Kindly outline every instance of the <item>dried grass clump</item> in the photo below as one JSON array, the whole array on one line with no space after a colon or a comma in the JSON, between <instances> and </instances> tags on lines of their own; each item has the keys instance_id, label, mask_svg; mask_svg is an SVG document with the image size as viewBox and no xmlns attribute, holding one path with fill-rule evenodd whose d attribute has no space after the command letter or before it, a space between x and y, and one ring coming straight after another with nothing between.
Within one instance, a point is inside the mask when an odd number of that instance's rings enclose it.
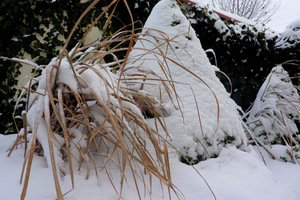
<instances>
[{"instance_id":1,"label":"dried grass clump","mask_svg":"<svg viewBox=\"0 0 300 200\"><path fill-rule=\"evenodd\" d=\"M167 135L162 136L147 124L141 110L151 110L152 114L163 127L163 122L158 118L162 113L162 106L156 113L157 102L150 96L141 95L128 89L122 71L126 65L129 53L135 40L134 23L132 23L132 30L121 29L117 32L99 42L93 43L86 47L80 47L90 28L75 48L69 53L66 48L68 41L58 57L53 59L47 66L38 66L23 60L11 59L17 61L25 62L36 67L35 73L23 90L20 98L26 96L27 100L26 111L22 112L24 127L20 131L14 147L24 138L26 149L21 182L25 179L21 199L25 199L34 154L38 150L46 158L48 165L52 168L58 200L64 197L60 187L59 176L70 172L73 189L74 187L74 169L86 169L86 178L89 178L91 168L95 168L95 173L98 174L99 169L105 172L118 195L122 196L122 190L128 171L132 174L139 198L142 199L139 183L141 180L144 184L143 188L151 193L152 176L157 177L163 185L167 185L169 196L172 190L178 198L182 197L171 181L167 142ZM110 169L119 169L121 180L120 190L115 184ZM103 16L107 13L109 8L117 6L117 1L113 1L99 16L92 26ZM82 15L74 27L73 32L82 18L98 1L94 1ZM125 59L119 59L115 54L121 52L125 55ZM110 13L106 24L109 24L114 10ZM146 173L150 183L150 189L144 177ZM119 76L112 72L116 69L120 69ZM114 62L107 63L105 62L113 57ZM27 143L27 135L31 133L30 141ZM64 166L64 162L68 162L68 170ZM129 45L125 48L120 46L125 44ZM71 34L67 41L71 39ZM37 75L39 71L42 75Z\"/></svg>"},{"instance_id":2,"label":"dried grass clump","mask_svg":"<svg viewBox=\"0 0 300 200\"><path fill-rule=\"evenodd\" d=\"M60 58L56 59L42 70L42 75L36 78L35 83L28 86L29 108L27 115L27 121L29 126L26 130L32 133L25 160L27 166L23 194L24 198L29 177L31 162L38 141L43 149L43 155L47 158L48 165L52 167L55 180L58 198L62 198L58 178L58 171L64 173L63 161L68 160L73 185L74 187L73 170L73 162L76 161L80 169L85 163L87 171L87 179L92 165L96 169L104 169L114 185L109 172L112 166L118 168L122 176L121 185L123 185L126 168L130 169L135 180L141 178L145 171L151 178L152 174L157 177L170 188L173 188L170 177L166 140L159 135L157 131L148 126L140 110L132 96L124 90L125 86L119 82L116 76L106 64L94 63L90 62L90 57L82 60L75 58L82 53L77 52L72 60L67 54ZM152 148L156 153L156 158L147 150ZM116 189L116 193L123 193ZM36 84L38 89L33 89Z\"/></svg>"},{"instance_id":3,"label":"dried grass clump","mask_svg":"<svg viewBox=\"0 0 300 200\"><path fill-rule=\"evenodd\" d=\"M48 166L52 168L58 200L65 198L60 186L59 175L70 174L72 185L74 189L74 170L86 170L86 178L89 178L91 169L95 169L95 174L105 173L116 192L121 198L123 187L128 175L133 177L138 197L142 199L142 188L145 195L152 192L153 177L160 181L162 190L166 187L170 198L172 193L179 199L185 198L172 182L168 153L168 147L172 147L188 164L192 164L185 155L172 145L163 116L168 116L170 108L179 110L184 121L182 106L183 102L177 94L175 85L185 84L191 89L198 113L199 123L202 131L202 125L196 96L189 83L174 82L168 63L172 63L200 81L213 95L217 106L216 130L219 125L219 117L220 113L218 99L210 86L198 75L184 66L173 46L180 46L179 42L175 40L178 36L170 37L161 30L148 29L141 33L136 33L133 20L131 26L121 28L116 32L99 41L84 47L82 45L86 36L97 21L103 16L108 16L107 24L103 28L103 36L109 24L118 1L112 1L93 23L76 47L69 52L66 49L72 34L84 16L98 1L94 1L82 15L76 24L59 56L53 59L47 66L39 66L24 60L10 59L34 66L36 70L29 82L23 89L20 98L27 97L27 109L22 113L23 121L23 127L20 131L12 150L24 139L25 145L25 156L21 180L24 184L21 199L25 199L34 154L38 153L46 158ZM149 69L143 68L142 64L149 59L154 60L163 73L159 75ZM128 56L137 40L143 45L134 48L140 53ZM151 88L158 91L155 96L144 88ZM212 193L214 195L209 185L197 170L192 166L205 182ZM114 178L116 169L119 173L119 178ZM145 43L152 43L151 47L144 46ZM191 56L185 49L184 56ZM149 39L142 36L150 36L154 42ZM113 8L112 12L108 13L109 8ZM154 119L147 121L147 116ZM205 147L197 137L198 142ZM155 44L158 40L162 44ZM168 56L171 51L173 57ZM164 105L170 106L166 109ZM127 5L126 0L122 1ZM133 73L128 73L131 69Z\"/></svg>"}]
</instances>

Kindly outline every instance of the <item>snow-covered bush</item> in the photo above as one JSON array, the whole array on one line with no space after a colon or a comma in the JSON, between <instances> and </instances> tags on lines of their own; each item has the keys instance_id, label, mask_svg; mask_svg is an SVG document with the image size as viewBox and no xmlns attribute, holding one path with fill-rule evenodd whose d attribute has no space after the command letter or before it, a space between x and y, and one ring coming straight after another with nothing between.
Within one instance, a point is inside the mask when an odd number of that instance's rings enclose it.
<instances>
[{"instance_id":1,"label":"snow-covered bush","mask_svg":"<svg viewBox=\"0 0 300 200\"><path fill-rule=\"evenodd\" d=\"M295 148L296 150L294 154L298 153L300 138L299 132L300 124L300 97L297 90L291 81L288 74L281 66L278 66L273 68L258 92L257 97L249 114L247 122L250 128L254 132L255 138L267 145L277 144L281 144Z\"/></svg>"},{"instance_id":2,"label":"snow-covered bush","mask_svg":"<svg viewBox=\"0 0 300 200\"><path fill-rule=\"evenodd\" d=\"M244 19L236 18L242 22L235 22L224 19L220 17L208 6L200 5L186 5L184 8L184 14L188 17L200 40L204 49L213 49L215 54L208 54L212 63L217 59L217 67L228 75L231 80L233 89L232 97L245 111L255 99L258 90L273 67L288 60L296 60L300 58L299 44L295 46L287 48L280 48L276 46L276 42L281 38L280 34L268 29L262 25L258 24L249 23ZM283 64L283 65L292 77L299 72L299 68ZM220 79L230 91L230 86L226 78L221 76ZM228 15L231 16L230 12ZM298 33L294 31L293 33Z\"/></svg>"},{"instance_id":3,"label":"snow-covered bush","mask_svg":"<svg viewBox=\"0 0 300 200\"><path fill-rule=\"evenodd\" d=\"M218 156L221 149L228 145L232 145L245 150L246 142L245 135L237 109L237 105L229 96L224 87L215 74L218 68L210 64L208 59L195 32L187 19L181 11L175 0L163 0L156 5L153 9L136 44L130 54L130 57L135 59L129 60L124 72L127 76L131 77L132 81L127 81L128 85L137 93L154 96L156 102L164 107L166 113L163 119L166 125L167 130L167 134L171 139L171 143L180 151L181 161L193 164L205 159ZM148 123L157 124L156 120L149 120ZM166 131L164 128L159 128L160 132ZM173 88L168 90L165 88Z\"/></svg>"},{"instance_id":4,"label":"snow-covered bush","mask_svg":"<svg viewBox=\"0 0 300 200\"><path fill-rule=\"evenodd\" d=\"M297 19L288 25L283 33L281 33L280 37L277 39L276 44L277 47L282 48L294 47L300 43L300 19Z\"/></svg>"},{"instance_id":5,"label":"snow-covered bush","mask_svg":"<svg viewBox=\"0 0 300 200\"><path fill-rule=\"evenodd\" d=\"M186 16L187 16L196 32L197 36L200 40L204 49L213 49L215 55L208 53L208 55L212 63L217 59L217 67L228 75L231 80L233 89L232 93L232 97L239 106L246 110L255 99L257 92L263 81L271 69L271 66L275 66L276 62L280 63L287 60L279 61L275 59L280 58L275 56L275 41L278 36L271 31L260 25L255 25L230 21L220 18L211 8L204 5L189 5L184 10ZM226 77L220 76L221 81L224 83L228 91L230 90L230 86Z\"/></svg>"},{"instance_id":6,"label":"snow-covered bush","mask_svg":"<svg viewBox=\"0 0 300 200\"><path fill-rule=\"evenodd\" d=\"M300 73L299 62L300 62L299 57L300 59L300 19L294 21L286 27L285 31L281 33L279 37L276 41L276 52L278 52L276 55L277 57L286 59L287 62L283 63L284 68L288 71L290 76L293 77L299 77ZM294 85L300 85L300 80L298 79L293 79L292 81Z\"/></svg>"},{"instance_id":7,"label":"snow-covered bush","mask_svg":"<svg viewBox=\"0 0 300 200\"><path fill-rule=\"evenodd\" d=\"M49 167L52 167L56 183L58 199L62 197L59 185L58 173L68 171L72 174L75 167L81 168L83 162L87 167L87 177L89 176L90 166L97 168L108 168L114 167L119 168L121 174L125 172L127 166L132 169L133 176L143 176L144 171L137 166L142 165L148 173L153 174L166 183L172 189L172 184L168 182L169 177L167 177L169 167L166 161L167 157L166 153L161 154L161 152L168 152L163 139L159 138L159 134L147 124L139 108L123 83L119 82L119 77L112 73L110 66L121 67L117 62L110 64L101 64L100 60L104 58L97 56L98 52L106 54L100 46L96 48L91 48L84 52L79 50L54 59L44 68L39 68L42 72L41 76L34 77L31 84L27 85L29 99L28 104L27 121L28 125L27 132L32 133L25 161L29 162L26 173L29 173L31 158L35 150L37 141L43 150L43 155L46 159ZM160 153L154 155L149 153L150 148ZM69 162L69 169L65 168L64 160ZM124 180L125 176L121 176L121 185ZM28 181L27 175L25 181L25 187ZM25 134L22 129L20 135ZM106 176L110 176L109 169Z\"/></svg>"},{"instance_id":8,"label":"snow-covered bush","mask_svg":"<svg viewBox=\"0 0 300 200\"><path fill-rule=\"evenodd\" d=\"M112 52L104 51L108 44L106 41L92 46L86 50L75 48L72 52L63 54L53 60L45 67L38 66L38 70L42 71L40 76L34 77L23 92L28 91L28 101L27 120L28 126L21 130L19 136L24 136L25 132L31 133L30 141L25 160L28 164L26 173L30 173L31 160L38 142L42 150L42 155L46 158L48 166L52 168L55 179L58 199L62 199L62 194L59 184L59 173L65 174L66 170L70 172L72 177L74 167L80 169L83 163L86 165L87 179L89 175L90 167L97 169L107 169L107 176L110 177L109 168L120 168L121 184L121 189L125 178L124 174L127 168L131 169L133 177L141 177L144 173L140 166L141 164L146 172L157 177L169 187L174 188L168 176L170 167L167 162L167 148L165 139L160 136L158 132L147 124L136 102L140 96L132 96L125 83L120 82L121 78L112 72L112 67L122 67L124 61L117 61L113 63L102 64L102 60ZM28 179L26 174L23 192L25 198ZM112 43L122 40L116 37ZM69 169L65 168L66 160L69 165ZM72 179L73 187L75 181ZM153 150L156 154L151 153Z\"/></svg>"},{"instance_id":9,"label":"snow-covered bush","mask_svg":"<svg viewBox=\"0 0 300 200\"><path fill-rule=\"evenodd\" d=\"M120 172L120 195L125 178L126 171L131 171L135 181L146 173L150 176L155 176L177 195L179 195L171 181L168 155L170 146L184 162L192 164L208 158L218 156L223 147L235 146L241 149L246 149L246 138L237 109L237 105L229 96L224 87L215 74L218 69L210 63L194 31L180 9L175 0L163 0L157 5L147 21L142 33L134 35L131 31L122 31L86 47L81 47L82 41L70 52L65 49L45 67L33 63L27 62L36 68L36 72L25 87L21 95L27 94L28 100L26 109L23 113L25 122L17 140L30 138L24 162L26 169L22 199L25 198L33 156L37 146L42 149L41 154L46 158L48 166L52 167L58 199L63 199L60 187L58 174L70 173L73 187L74 187L73 171L75 167L87 169L87 179L92 165L99 173L97 169L104 169L112 184L116 188L114 180L111 176L109 169L118 168ZM124 51L125 59L119 59L114 53ZM104 62L108 56L114 58L113 62ZM128 48L117 48L126 43L130 43ZM135 182L139 196L139 185ZM144 114L152 119L145 119ZM137 44L132 47L134 40ZM112 73L118 69L118 73Z\"/></svg>"},{"instance_id":10,"label":"snow-covered bush","mask_svg":"<svg viewBox=\"0 0 300 200\"><path fill-rule=\"evenodd\" d=\"M45 1L0 1L0 12L4 14L0 18L0 27L2 33L0 47L0 56L21 58L30 57L38 64L42 64L49 63L53 57L56 57L63 46L76 21L93 0L78 1L68 0L54 0L56 1L47 0ZM19 77L21 66L19 63L8 62L0 59L0 94L1 103L0 104L0 134L9 134L17 132L13 122L12 114L14 110L15 101L14 96L19 93L15 87L18 83L17 77L21 79L25 77ZM103 37L110 36L108 35L114 33L122 27L131 23L130 15L126 12L128 4L134 17L136 28L141 27L147 18L152 8L159 0L146 1L142 0L129 0L126 5L123 1L120 1L109 24L105 25L109 15L103 16L95 25L95 29L104 34ZM81 20L80 24L76 29L72 37L68 43L68 47L72 48L79 42L90 25L112 1L110 0L101 0L91 8L91 11L86 14L86 17ZM22 124L22 120L17 120L19 126ZM112 12L113 8L110 8L108 12ZM88 43L88 39L84 42ZM103 30L106 26L106 31ZM17 115L22 114L18 112ZM28 69L29 73L31 69Z\"/></svg>"},{"instance_id":11,"label":"snow-covered bush","mask_svg":"<svg viewBox=\"0 0 300 200\"><path fill-rule=\"evenodd\" d=\"M156 108L156 103L152 95L145 96L132 92L127 85L127 79L122 72L128 61L128 53L131 49L134 41L140 39L134 36L134 32L120 29L119 31L85 47L81 45L84 38L69 52L64 48L47 66L40 65L27 61L16 59L11 60L25 62L36 68L35 72L30 80L24 88L19 99L24 95L28 98L26 108L22 114L24 122L24 126L20 131L14 147L21 141L26 143L26 152L22 174L25 178L21 199L25 199L33 157L38 146L40 155L43 155L46 159L48 166L52 168L58 200L64 199L60 186L60 177L66 174L70 174L72 184L74 188L74 169L85 169L89 178L91 168L95 168L96 174L105 173L118 194L122 197L122 188L126 180L126 174L131 173L137 189L137 195L141 199L140 189L150 193L148 185L142 188L139 184L146 185L144 176L148 176L151 185L154 176L166 186L169 192L173 190L178 197L178 194L170 178L170 168L168 158L168 139L147 123L140 109L140 102L146 103L150 108ZM111 171L116 169L120 171L119 177L112 177ZM157 117L161 115L153 110L152 114ZM127 55L120 58L115 55L120 52L124 52L117 55ZM112 58L114 62L106 62ZM114 73L119 68L119 74ZM102 16L107 11L103 10ZM124 48L126 42L128 47Z\"/></svg>"}]
</instances>

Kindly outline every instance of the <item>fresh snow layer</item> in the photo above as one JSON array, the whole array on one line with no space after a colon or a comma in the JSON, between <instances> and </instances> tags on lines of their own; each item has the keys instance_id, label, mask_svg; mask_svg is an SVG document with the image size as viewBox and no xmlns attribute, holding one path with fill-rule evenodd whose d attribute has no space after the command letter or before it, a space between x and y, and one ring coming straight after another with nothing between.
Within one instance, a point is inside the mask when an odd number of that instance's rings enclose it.
<instances>
[{"instance_id":1,"label":"fresh snow layer","mask_svg":"<svg viewBox=\"0 0 300 200\"><path fill-rule=\"evenodd\" d=\"M295 46L299 43L300 37L300 18L291 23L286 27L285 31L282 32L280 36L276 42L276 46L277 46L281 48L287 48Z\"/></svg>"},{"instance_id":2,"label":"fresh snow layer","mask_svg":"<svg viewBox=\"0 0 300 200\"><path fill-rule=\"evenodd\" d=\"M263 84L259 90L256 98L251 109L247 122L249 126L254 132L254 134L262 140L266 144L272 143L277 139L285 136L286 138L299 132L297 127L296 122L300 120L299 114L300 110L299 106L299 100L300 98L297 90L292 83L288 74L283 68L283 67L279 65L273 68Z\"/></svg>"},{"instance_id":3,"label":"fresh snow layer","mask_svg":"<svg viewBox=\"0 0 300 200\"><path fill-rule=\"evenodd\" d=\"M160 33L149 29L144 31L158 37L157 38L141 36L145 43L138 43L134 48L141 48L146 44L148 49L158 46L172 60L178 63L167 62L169 67L166 75L160 69L159 64L167 64L161 56L156 57L150 54L131 64L131 66L143 64L143 69L153 70L160 76L169 76L176 82L174 86L179 95L178 103L182 109L184 120L182 118L181 112L172 105L164 92L161 99L158 89L163 87L154 81L157 86L145 86L141 93L154 95L160 103L164 105L168 113L164 119L166 123L174 145L182 151L187 150L188 156L196 156L204 151L194 138L198 137L204 142L202 134L208 137L207 142L213 144L206 149L212 154L219 154L219 158L214 158L203 161L193 166L186 165L180 162L177 153L169 152L172 180L187 200L213 199L213 193L217 199L232 200L267 200L296 200L300 199L299 185L295 181L300 179L300 170L299 166L272 160L266 154L267 167L260 159L256 152L250 148L246 152L237 150L235 146L245 145L246 141L239 117L236 110L236 106L223 86L215 76L216 67L210 64L200 43L186 18L182 14L175 1L163 0L154 9L145 26L147 28L159 29ZM98 178L92 169L90 177L87 181L85 166L78 172L74 166L75 189L72 189L69 171L59 177L61 186L65 199L70 200L95 199L112 200L120 199L104 171L99 170ZM24 145L19 145L9 158L7 151L12 145L17 136L13 135L6 136L0 135L0 186L1 199L20 199L23 185L19 183L24 157ZM56 199L56 195L52 171L49 165L49 152L44 151L45 157L35 155L32 166L26 199L35 200L51 200ZM29 124L34 127L36 116L40 121L38 128L38 139L47 150L47 137L45 123L40 117L48 100L40 97L34 107L28 112ZM151 198L148 192L144 192L144 186L141 180L137 180L141 190L142 199L169 199L167 189L161 190L161 185L155 177L151 189L146 187L145 191L152 190ZM138 197L131 172L125 171L126 179L121 199L132 200L138 199ZM77 87L74 83L74 75L68 73L70 67L68 62L64 62L59 80L76 92ZM223 147L219 143L225 138L226 134L236 137L232 146ZM109 169L114 183L119 183L120 170ZM41 75L38 91L43 93L46 87L45 75ZM95 90L103 87L91 77L87 83ZM204 132L200 129L196 103L197 102ZM98 95L107 101L109 97L101 89ZM134 50L130 56L139 56L144 50ZM218 112L216 99L218 99L220 110L219 126L217 119ZM168 38L171 45L160 44ZM179 65L186 66L190 73L179 67ZM73 135L77 138L77 130L73 130ZM88 71L81 75L91 76ZM190 72L202 78L193 77ZM116 185L116 190L119 191L120 185ZM172 199L176 199L176 195L172 194ZM114 76L107 72L109 78ZM62 162L58 165L68 165ZM148 119L149 124L154 122ZM54 156L59 159L60 155Z\"/></svg>"},{"instance_id":4,"label":"fresh snow layer","mask_svg":"<svg viewBox=\"0 0 300 200\"><path fill-rule=\"evenodd\" d=\"M206 184L195 169L205 178L218 200L300 200L300 188L298 181L300 178L300 166L275 160L271 160L267 153L263 152L267 165L263 163L260 156L253 150L247 153L236 149L235 146L222 150L218 158L210 159L199 163L193 167L179 162L176 155L170 155L171 174L174 183L184 195L187 200L212 200L213 196ZM24 146L20 146L14 151L10 157L7 157L7 151L13 143L16 137L15 135L4 136L0 135L0 186L1 199L11 200L20 199L23 184L19 184L23 161L24 151ZM102 175L97 178L91 169L91 177L85 181L85 169L75 173L75 187L72 191L70 176L68 174L60 179L63 193L69 192L64 196L66 200L80 200L84 199L95 200L115 200L119 199L106 176ZM51 168L47 167L46 158L35 155L34 159L26 199L35 200L51 200L56 199L54 182ZM129 200L138 200L135 187L132 183L131 177L128 175L124 188L122 199ZM159 182L154 179L152 200L169 199L166 192L163 198ZM112 170L112 176L116 178L120 172ZM274 151L282 151L281 146L274 146ZM141 199L151 199L148 195ZM172 199L176 199L174 195Z\"/></svg>"},{"instance_id":5,"label":"fresh snow layer","mask_svg":"<svg viewBox=\"0 0 300 200\"><path fill-rule=\"evenodd\" d=\"M215 19L216 21L214 25L217 30L221 33L228 31L228 27L231 27L231 30L233 30L235 34L244 35L242 31L245 31L245 26L246 24L246 29L251 31L252 32L264 32L267 39L271 39L279 35L279 33L275 32L276 31L270 29L263 24L249 20L231 13L214 8L212 5L208 5L204 6L202 2L197 2L196 0L196 7L198 7L198 9L203 9L205 6L207 10L206 13L211 19ZM224 22L219 15L219 14L224 15L236 21L235 23L227 25ZM232 33L228 32L223 37L224 40ZM195 23L192 20L191 23Z\"/></svg>"},{"instance_id":6,"label":"fresh snow layer","mask_svg":"<svg viewBox=\"0 0 300 200\"><path fill-rule=\"evenodd\" d=\"M136 68L132 71L130 67L138 67L143 70L152 71L163 79L173 80L175 84L169 84L170 88L173 87L176 89L176 94L172 94L173 101L178 108L173 107L165 89L160 81L146 80L141 81L133 86L137 89L143 86L143 90L160 100L160 102L168 111L169 116L164 118L168 131L171 136L173 145L185 155L194 158L199 154L203 158L208 158L207 152L212 156L217 156L223 146L230 143L235 146L245 147L246 139L237 110L237 105L229 96L223 85L216 76L217 67L210 64L208 59L195 32L175 1L171 0L161 0L153 9L145 24L143 33L130 55L134 60L128 64L126 74L134 76L140 73ZM150 74L145 74L150 78L157 79L157 76ZM161 56L163 53L166 57Z\"/></svg>"}]
</instances>

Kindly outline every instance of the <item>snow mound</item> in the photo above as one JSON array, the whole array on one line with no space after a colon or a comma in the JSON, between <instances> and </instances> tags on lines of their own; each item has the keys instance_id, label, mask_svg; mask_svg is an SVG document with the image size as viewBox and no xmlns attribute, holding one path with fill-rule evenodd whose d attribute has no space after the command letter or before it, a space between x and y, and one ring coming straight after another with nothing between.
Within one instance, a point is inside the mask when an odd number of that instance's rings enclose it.
<instances>
[{"instance_id":1,"label":"snow mound","mask_svg":"<svg viewBox=\"0 0 300 200\"><path fill-rule=\"evenodd\" d=\"M297 136L293 138L292 135L300 133L299 132L296 122L300 122L300 117L299 115L300 111L299 102L300 98L298 93L296 89L290 80L288 73L280 66L278 66L273 68L258 92L257 97L250 112L249 118L247 120L248 125L254 132L254 134L266 144L272 143L283 144L288 145L292 143L299 145L299 137Z\"/></svg>"},{"instance_id":2,"label":"snow mound","mask_svg":"<svg viewBox=\"0 0 300 200\"><path fill-rule=\"evenodd\" d=\"M276 46L281 48L285 48L292 47L300 43L300 18L299 18L288 25L285 30L277 40L276 42Z\"/></svg>"},{"instance_id":3,"label":"snow mound","mask_svg":"<svg viewBox=\"0 0 300 200\"><path fill-rule=\"evenodd\" d=\"M300 196L298 181L300 177L300 166L289 163L285 163L270 159L268 155L264 152L267 164L267 166L259 160L255 151L245 152L240 151L235 148L228 148L222 150L219 157L215 159L210 159L194 165L195 169L190 166L180 163L177 158L171 155L170 158L172 180L184 194L186 200L214 199L212 194L202 179L194 169L199 171L209 184L218 200L240 199L247 200L264 200L268 199L277 200L298 200ZM0 135L0 185L1 199L20 199L20 194L23 186L19 183L24 153L24 146L15 150L11 156L7 157L7 150L15 140L15 135L10 135L6 136ZM92 169L91 176L87 181L85 178L85 173L75 173L75 188L63 197L67 200L81 200L83 199L96 200L100 197L104 200L120 199L119 198L107 177L103 176L97 178ZM26 199L35 200L51 200L56 199L55 190L51 168L46 167L46 161L43 157L35 156L33 163L31 177L34 181L29 181L29 187ZM138 200L134 184L126 183L122 199L127 200ZM144 200L157 199L169 199L161 194L160 182L153 184L152 192L152 197L147 196L143 197ZM66 191L72 190L69 174L61 180L61 187ZM112 171L112 176L116 177L117 171ZM273 149L280 150L277 146ZM177 199L174 195L171 199ZM129 175L127 178L132 179Z\"/></svg>"},{"instance_id":4,"label":"snow mound","mask_svg":"<svg viewBox=\"0 0 300 200\"><path fill-rule=\"evenodd\" d=\"M245 135L237 109L237 105L229 96L224 87L214 73L219 69L215 66L211 65L192 27L174 0L161 0L153 9L145 24L144 29L130 56L134 61L128 63L124 73L137 79L129 83L132 88L154 96L158 103L162 105L168 113L164 119L168 132L172 139L172 144L185 156L192 162L218 156L221 149L227 145L232 145L243 148L247 147ZM166 84L172 89L166 89ZM144 77L141 81L140 77Z\"/></svg>"}]
</instances>

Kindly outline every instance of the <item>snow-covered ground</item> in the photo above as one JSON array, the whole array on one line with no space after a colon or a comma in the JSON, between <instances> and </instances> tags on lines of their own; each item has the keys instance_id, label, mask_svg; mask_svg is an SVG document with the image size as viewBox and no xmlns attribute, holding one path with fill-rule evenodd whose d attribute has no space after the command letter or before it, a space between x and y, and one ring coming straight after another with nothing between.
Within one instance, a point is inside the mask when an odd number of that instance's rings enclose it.
<instances>
[{"instance_id":1,"label":"snow-covered ground","mask_svg":"<svg viewBox=\"0 0 300 200\"><path fill-rule=\"evenodd\" d=\"M259 154L255 151L256 147L251 147L249 152L244 152L233 148L223 149L219 157L201 162L192 167L179 162L177 155L170 155L170 162L173 182L184 195L187 200L209 200L214 198L211 192L200 175L196 172L198 171L208 183L218 200L300 200L300 188L299 184L300 176L300 166L271 159L267 154L263 152L266 164L264 164ZM7 150L12 144L16 137L15 135L7 136L0 135L0 189L1 199L10 200L19 200L23 185L19 183L23 161L24 150L24 146L19 148L13 152L11 156L7 157ZM85 169L80 172L75 173L75 188L64 196L66 200L81 200L85 199L94 200L110 200L119 199L106 177L97 177L92 173L89 179L85 181ZM44 157L36 156L35 155L26 199L33 200L52 200L56 199L55 188L51 168L47 167L47 163ZM134 200L138 199L134 185L130 184L130 178L128 178L128 183L125 183L123 199L130 200ZM152 200L168 199L166 192L163 199L160 184L153 184L153 191ZM64 193L72 189L69 175L61 178L61 185ZM277 146L276 148L281 152L281 147ZM147 197L142 199L150 199L148 195Z\"/></svg>"},{"instance_id":2,"label":"snow-covered ground","mask_svg":"<svg viewBox=\"0 0 300 200\"><path fill-rule=\"evenodd\" d=\"M181 199L194 200L208 200L212 199L229 200L300 200L300 186L298 182L300 178L300 166L294 164L272 159L263 149L259 150L254 146L246 146L246 138L237 115L236 106L220 83L215 79L214 70L218 69L209 63L201 46L193 31L175 3L170 0L163 0L159 9L157 8L150 21L148 21L149 28L158 29L169 35L169 42L175 44L167 55L180 64L175 65L169 62L170 71L168 71L176 83L177 94L180 95L185 124L182 124L181 113L170 106L169 115L165 119L170 126L170 135L173 140L173 146L180 150L186 145L194 152L187 152L189 156L193 156L189 153L204 153L199 144L193 140L196 135L203 143L210 139L213 144L207 147L208 152L220 155L216 158L208 159L192 166L184 164L179 161L179 154L170 148L169 155L170 168L172 181L177 188L177 193ZM99 177L91 170L90 178L86 180L86 171L84 165L80 171L74 171L75 186L73 190L69 172L59 177L61 186L65 199L72 200L81 200L85 199L94 200L114 200L118 199L133 200L139 199L133 179L129 170L125 171L126 179L121 197L115 192L120 190L119 180L120 174L119 170L110 169L110 174L117 189L113 187L104 170L99 170ZM20 199L23 186L20 181L24 157L24 145L20 145L13 152L10 157L7 157L8 151L16 139L16 135L0 136L0 189L1 199L10 200ZM30 200L49 200L56 199L55 185L48 156L43 157L35 155L32 166L26 198ZM141 199L151 199L156 200L169 199L167 188L163 187L157 179L153 177L152 188L144 186L142 180L137 180L141 193ZM168 61L159 62L150 57L141 62L157 73L157 66ZM164 41L162 36L167 36L163 34L159 40L152 40L146 37L146 40L167 52L163 45ZM272 152L279 158L285 150L285 146L273 146ZM226 144L219 143L227 133L238 141ZM202 130L199 125L198 112L195 102L204 107L199 112L204 124ZM183 85L190 83L195 97ZM211 106L216 104L215 98L220 98L219 103L220 110ZM155 96L153 88L149 87L146 91ZM220 122L216 126L217 116L219 111L221 112L219 118ZM187 66L190 72L182 69L179 65ZM204 79L196 79L192 72ZM172 200L177 198L176 194L171 193ZM214 98L208 86L216 93ZM209 86L200 85L205 81ZM201 138L205 133L208 138ZM159 16L163 13L170 16ZM147 119L148 123L151 124L151 119ZM235 146L242 147L239 151ZM171 121L175 118L181 120ZM216 138L221 138L219 142ZM178 55L181 59L177 60Z\"/></svg>"}]
</instances>

